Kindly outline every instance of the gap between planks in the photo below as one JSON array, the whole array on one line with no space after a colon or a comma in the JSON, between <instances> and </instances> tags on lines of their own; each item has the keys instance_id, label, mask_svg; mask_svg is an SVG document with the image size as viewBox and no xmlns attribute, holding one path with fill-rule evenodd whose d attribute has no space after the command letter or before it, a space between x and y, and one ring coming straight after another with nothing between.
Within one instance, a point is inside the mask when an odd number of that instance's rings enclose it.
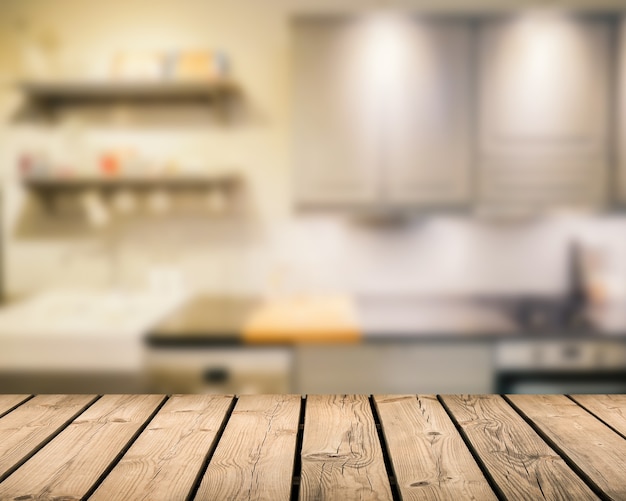
<instances>
[{"instance_id":1,"label":"gap between planks","mask_svg":"<svg viewBox=\"0 0 626 501\"><path fill-rule=\"evenodd\" d=\"M558 444L547 435L537 423L514 404L508 396L502 394L501 399L543 440L592 491L602 499L610 498L563 450ZM294 459L289 500L295 501L299 499L301 494L302 445L306 418L308 397L301 395L297 433L295 444ZM393 468L393 461L383 431L380 416L375 404L374 395L365 396L369 404L376 429L377 438L383 457L388 480L394 501L401 499ZM505 495L497 484L458 420L440 394L436 397L460 435L462 440L498 498L505 499ZM85 495L84 499L88 498L106 478L159 412L168 400L167 395L116 456ZM233 397L214 442L200 468L187 499L192 500L196 496L204 475L227 426L238 401L238 397ZM35 449L12 471L3 477L6 478L57 436L74 420L95 403L102 396L97 396L78 413L65 423ZM622 433L580 402L574 397L567 396L571 402L616 434L624 438ZM0 411L0 418L9 414L34 398L34 396L23 395L19 401L3 412Z\"/></svg>"},{"instance_id":2,"label":"gap between planks","mask_svg":"<svg viewBox=\"0 0 626 501\"><path fill-rule=\"evenodd\" d=\"M593 399L616 398L624 398L624 395L567 395L565 396L585 410L612 430L626 440L626 416L620 416L619 422L616 420L614 415L606 416L604 411L608 409L601 409L593 403L597 404L601 402L593 402ZM626 397L623 402L626 403Z\"/></svg>"},{"instance_id":3,"label":"gap between planks","mask_svg":"<svg viewBox=\"0 0 626 501\"><path fill-rule=\"evenodd\" d=\"M372 413L368 395L312 395L307 398L307 405L302 452L302 478L300 490L301 499L328 499L345 501L349 499L373 499L390 501L393 499L389 478L384 461L381 444Z\"/></svg>"},{"instance_id":4,"label":"gap between planks","mask_svg":"<svg viewBox=\"0 0 626 501\"><path fill-rule=\"evenodd\" d=\"M158 410L165 397L157 395L108 395L96 399L87 409L83 409L68 425L24 464L0 484L1 496L27 495L36 498L42 496L52 498L58 495L84 498L110 466L123 455L129 443L132 443L144 425ZM80 467L80 475L72 475L72 470ZM94 453L93 447L103 449Z\"/></svg>"},{"instance_id":5,"label":"gap between planks","mask_svg":"<svg viewBox=\"0 0 626 501\"><path fill-rule=\"evenodd\" d=\"M470 441L465 431L447 405L440 394L437 394L436 397L439 402L457 430L461 438L481 471L485 477L489 485L498 499L500 501L506 501L506 498L503 492L494 479L479 454Z\"/></svg>"},{"instance_id":6,"label":"gap between planks","mask_svg":"<svg viewBox=\"0 0 626 501\"><path fill-rule=\"evenodd\" d=\"M300 412L298 422L298 429L296 439L296 444L294 454L294 464L292 476L292 483L290 495L290 501L299 501L299 491L301 479L301 471L302 467L301 454L304 430L304 423L306 408L306 395L301 395Z\"/></svg>"},{"instance_id":7,"label":"gap between planks","mask_svg":"<svg viewBox=\"0 0 626 501\"><path fill-rule=\"evenodd\" d=\"M88 499L95 491L119 462L125 454L135 442L137 439L166 403L169 400L170 396L166 395L143 424L138 428L134 435L130 438L126 444L119 452L115 458L111 462L92 486L86 493L82 499Z\"/></svg>"},{"instance_id":8,"label":"gap between planks","mask_svg":"<svg viewBox=\"0 0 626 501\"><path fill-rule=\"evenodd\" d=\"M493 486L501 499L533 499L537 498L596 499L599 494L545 438L524 417L514 406L500 395L446 395L438 397L455 423L487 478L493 482Z\"/></svg>"},{"instance_id":9,"label":"gap between planks","mask_svg":"<svg viewBox=\"0 0 626 501\"><path fill-rule=\"evenodd\" d=\"M598 497L603 500L610 500L593 480L574 462L569 458L559 446L549 439L537 424L524 413L515 405L511 402L507 395L501 395L502 397L541 438L557 453L579 478L581 478ZM578 405L578 402L573 402Z\"/></svg>"},{"instance_id":10,"label":"gap between planks","mask_svg":"<svg viewBox=\"0 0 626 501\"><path fill-rule=\"evenodd\" d=\"M76 395L72 396L64 395L33 395L12 408L10 412L4 414L0 423L0 438L2 434L2 429L7 426L10 431L14 425L9 422L19 420L20 426L27 426L29 431L26 436L20 436L20 443L13 443L5 438L3 442L3 447L12 449L11 454L6 450L0 449L2 453L0 463L0 483L5 480L65 430L68 426L102 397L98 395ZM37 421L41 419L40 414L32 411L32 407L51 407L56 414L64 407L70 411L62 422L54 423L55 415L51 415L49 420L36 427ZM18 434L12 432L11 437L14 442ZM72 403L77 399L83 402ZM26 445L28 441L34 442L30 445Z\"/></svg>"},{"instance_id":11,"label":"gap between planks","mask_svg":"<svg viewBox=\"0 0 626 501\"><path fill-rule=\"evenodd\" d=\"M212 446L208 451L205 459L202 464L202 465L197 474L191 489L185 501L192 501L195 497L200 487L204 475L219 443L223 435L225 429L231 417L233 411L238 401L238 396L234 395L220 427L216 434L214 442Z\"/></svg>"},{"instance_id":12,"label":"gap between planks","mask_svg":"<svg viewBox=\"0 0 626 501\"><path fill-rule=\"evenodd\" d=\"M375 424L378 437L382 451L384 463L391 490L393 501L401 501L401 494L395 477L389 449L389 445L386 440L383 432L381 419L376 405L374 396L370 394L369 401Z\"/></svg>"},{"instance_id":13,"label":"gap between planks","mask_svg":"<svg viewBox=\"0 0 626 501\"><path fill-rule=\"evenodd\" d=\"M1 418L8 414L26 402L34 397L34 395L2 395L0 398L0 418Z\"/></svg>"},{"instance_id":14,"label":"gap between planks","mask_svg":"<svg viewBox=\"0 0 626 501\"><path fill-rule=\"evenodd\" d=\"M239 399L229 419L223 434L203 475L195 499L241 499L260 498L288 500L292 489L294 454L301 407L301 395L242 395Z\"/></svg>"},{"instance_id":15,"label":"gap between planks","mask_svg":"<svg viewBox=\"0 0 626 501\"><path fill-rule=\"evenodd\" d=\"M610 453L614 456L612 460L624 463L626 448L623 443L618 442L623 457L615 456L615 450L609 450L597 451L597 443L590 442L588 447L585 451L581 451L580 447L569 439L567 431L564 435L553 421L542 419L542 413L532 412L533 402L527 398L533 395L503 395L504 399L565 462L589 487L597 496L604 500L623 499L625 491L623 484L617 484L606 476L611 474L618 475L622 473L622 468L615 468L615 462L605 461L605 454ZM594 428L606 439L606 434L623 437L594 414L583 407L574 399L559 395L535 395L536 400L549 399L554 401L543 403L553 405L565 403L572 409L580 409L582 413L580 417L584 425ZM578 419L568 411L554 416L567 418L569 413L568 426L565 430L569 429L569 423L577 424ZM595 468L604 461L604 468Z\"/></svg>"},{"instance_id":16,"label":"gap between planks","mask_svg":"<svg viewBox=\"0 0 626 501\"><path fill-rule=\"evenodd\" d=\"M414 501L432 499L452 500L463 499L477 499L495 501L496 497L487 481L457 430L435 395L408 395L378 395L374 398L381 420L383 435L387 440L398 488L403 499Z\"/></svg>"}]
</instances>

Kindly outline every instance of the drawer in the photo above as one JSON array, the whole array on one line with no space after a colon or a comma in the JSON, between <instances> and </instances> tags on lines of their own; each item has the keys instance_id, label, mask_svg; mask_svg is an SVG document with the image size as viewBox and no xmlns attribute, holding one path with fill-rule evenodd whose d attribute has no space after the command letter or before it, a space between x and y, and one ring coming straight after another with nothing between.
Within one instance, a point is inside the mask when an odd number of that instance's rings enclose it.
<instances>
[{"instance_id":1,"label":"drawer","mask_svg":"<svg viewBox=\"0 0 626 501\"><path fill-rule=\"evenodd\" d=\"M292 352L289 348L250 349L240 347L211 349L161 349L148 351L145 362L146 378L151 391L162 393L223 393L232 394L287 393L291 391Z\"/></svg>"}]
</instances>

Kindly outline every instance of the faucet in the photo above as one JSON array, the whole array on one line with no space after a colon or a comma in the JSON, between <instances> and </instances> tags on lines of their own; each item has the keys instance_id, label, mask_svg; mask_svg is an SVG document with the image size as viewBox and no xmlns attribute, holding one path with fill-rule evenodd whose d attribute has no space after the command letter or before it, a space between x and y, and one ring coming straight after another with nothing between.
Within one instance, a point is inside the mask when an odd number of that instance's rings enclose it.
<instances>
[{"instance_id":1,"label":"faucet","mask_svg":"<svg viewBox=\"0 0 626 501\"><path fill-rule=\"evenodd\" d=\"M569 327L579 327L587 324L586 311L589 303L588 299L586 273L584 259L584 250L580 242L575 240L570 242L567 254L567 289L562 322Z\"/></svg>"}]
</instances>

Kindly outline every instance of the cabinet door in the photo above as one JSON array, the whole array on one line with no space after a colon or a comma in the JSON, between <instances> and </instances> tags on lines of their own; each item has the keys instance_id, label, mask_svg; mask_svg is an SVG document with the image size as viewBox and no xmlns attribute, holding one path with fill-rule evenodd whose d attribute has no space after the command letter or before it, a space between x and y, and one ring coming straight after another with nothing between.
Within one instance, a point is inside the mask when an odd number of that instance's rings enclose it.
<instances>
[{"instance_id":1,"label":"cabinet door","mask_svg":"<svg viewBox=\"0 0 626 501\"><path fill-rule=\"evenodd\" d=\"M494 388L493 347L489 342L422 341L417 333L414 342L381 341L351 345L300 345L295 348L294 371L294 392L299 393L359 393L363 394L390 393L492 393Z\"/></svg>"},{"instance_id":2,"label":"cabinet door","mask_svg":"<svg viewBox=\"0 0 626 501\"><path fill-rule=\"evenodd\" d=\"M384 344L377 345L364 343L351 345L318 345L301 343L294 348L294 386L291 391L298 393L318 394L345 393L360 394L383 393L393 393L393 389L385 383L385 356L386 348Z\"/></svg>"},{"instance_id":3,"label":"cabinet door","mask_svg":"<svg viewBox=\"0 0 626 501\"><path fill-rule=\"evenodd\" d=\"M422 20L404 17L404 21L397 21L389 41L389 55L385 81L384 138L384 194L388 202L394 205L435 206L459 205L469 200L470 129L470 75L472 51L470 27L468 22L448 20Z\"/></svg>"},{"instance_id":4,"label":"cabinet door","mask_svg":"<svg viewBox=\"0 0 626 501\"><path fill-rule=\"evenodd\" d=\"M459 341L453 342L426 341L404 344L399 343L391 344L385 354L385 385L389 393L490 393L494 391L493 347L490 342L468 341Z\"/></svg>"},{"instance_id":5,"label":"cabinet door","mask_svg":"<svg viewBox=\"0 0 626 501\"><path fill-rule=\"evenodd\" d=\"M479 203L484 208L510 208L534 212L547 208L585 208L599 206L605 202L608 165L608 61L610 42L610 25L604 20L570 16L544 15L536 14L509 20L493 20L482 22L479 35L480 101L479 188Z\"/></svg>"},{"instance_id":6,"label":"cabinet door","mask_svg":"<svg viewBox=\"0 0 626 501\"><path fill-rule=\"evenodd\" d=\"M303 19L295 20L294 39L294 152L296 201L300 205L318 205L322 206L372 204L378 200L380 167L380 103L367 56L368 26L356 19Z\"/></svg>"}]
</instances>

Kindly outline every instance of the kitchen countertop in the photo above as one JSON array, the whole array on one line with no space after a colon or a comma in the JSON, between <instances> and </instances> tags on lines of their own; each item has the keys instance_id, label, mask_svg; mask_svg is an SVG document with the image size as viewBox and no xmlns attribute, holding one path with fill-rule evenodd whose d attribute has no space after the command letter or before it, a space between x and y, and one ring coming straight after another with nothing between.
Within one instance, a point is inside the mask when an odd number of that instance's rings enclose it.
<instances>
[{"instance_id":1,"label":"kitchen countertop","mask_svg":"<svg viewBox=\"0 0 626 501\"><path fill-rule=\"evenodd\" d=\"M615 304L589 311L590 325L576 329L559 327L538 330L523 327L516 318L514 299L473 298L469 297L365 296L355 299L355 307L361 331L361 340L365 342L435 340L440 341L516 339L522 337L535 339L556 338L570 338L617 339L626 337L626 304ZM246 297L241 298L201 295L195 297L148 333L146 340L150 346L159 347L218 345L238 345L246 342L243 333L249 317L263 303L260 298ZM284 339L277 343L290 344Z\"/></svg>"},{"instance_id":2,"label":"kitchen countertop","mask_svg":"<svg viewBox=\"0 0 626 501\"><path fill-rule=\"evenodd\" d=\"M143 358L143 336L152 328L187 302L187 296L158 294L147 290L105 290L85 288L67 288L50 290L20 302L9 305L0 310L0 372L57 371L70 372L81 371L92 372L105 371L137 372L141 370Z\"/></svg>"},{"instance_id":3,"label":"kitchen countertop","mask_svg":"<svg viewBox=\"0 0 626 501\"><path fill-rule=\"evenodd\" d=\"M0 499L150 499L157 500L190 499L365 499L483 499L626 499L626 395L389 395L269 395L101 395L0 395Z\"/></svg>"},{"instance_id":4,"label":"kitchen countertop","mask_svg":"<svg viewBox=\"0 0 626 501\"><path fill-rule=\"evenodd\" d=\"M147 342L154 346L175 346L180 345L189 346L209 344L214 345L236 345L243 342L242 331L246 320L260 303L259 298L247 297L236 297L200 295L192 298L157 325L148 333Z\"/></svg>"}]
</instances>

